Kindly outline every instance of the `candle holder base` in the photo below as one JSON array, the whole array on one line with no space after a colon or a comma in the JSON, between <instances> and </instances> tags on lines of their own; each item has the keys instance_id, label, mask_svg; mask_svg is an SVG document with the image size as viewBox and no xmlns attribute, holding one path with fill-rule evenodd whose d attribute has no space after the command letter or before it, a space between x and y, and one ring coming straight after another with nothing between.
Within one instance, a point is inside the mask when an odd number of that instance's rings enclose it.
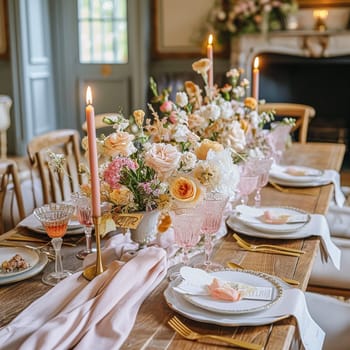
<instances>
[{"instance_id":1,"label":"candle holder base","mask_svg":"<svg viewBox=\"0 0 350 350\"><path fill-rule=\"evenodd\" d=\"M92 265L84 269L83 274L82 272L83 277L89 281L93 280L99 273L97 273L97 269L96 265ZM105 270L105 266L103 266L103 270Z\"/></svg>"},{"instance_id":2,"label":"candle holder base","mask_svg":"<svg viewBox=\"0 0 350 350\"><path fill-rule=\"evenodd\" d=\"M85 268L82 275L88 280L90 281L103 272L105 268L102 263L101 249L100 238L100 230L101 218L100 216L98 217L93 217L94 227L95 225L96 246L96 264Z\"/></svg>"}]
</instances>

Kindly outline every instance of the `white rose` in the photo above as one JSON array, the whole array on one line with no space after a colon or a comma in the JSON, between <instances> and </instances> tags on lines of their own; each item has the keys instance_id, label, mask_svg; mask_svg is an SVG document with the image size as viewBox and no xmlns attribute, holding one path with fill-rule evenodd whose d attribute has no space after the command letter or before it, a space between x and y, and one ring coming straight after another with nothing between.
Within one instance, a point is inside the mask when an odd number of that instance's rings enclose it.
<instances>
[{"instance_id":1,"label":"white rose","mask_svg":"<svg viewBox=\"0 0 350 350\"><path fill-rule=\"evenodd\" d=\"M176 104L180 106L181 107L185 107L188 103L188 97L186 93L184 92L177 92L176 97Z\"/></svg>"},{"instance_id":2,"label":"white rose","mask_svg":"<svg viewBox=\"0 0 350 350\"><path fill-rule=\"evenodd\" d=\"M220 108L220 107L214 104L209 104L205 106L202 106L200 110L200 114L207 120L211 120L213 121L217 120L220 116L221 113Z\"/></svg>"}]
</instances>

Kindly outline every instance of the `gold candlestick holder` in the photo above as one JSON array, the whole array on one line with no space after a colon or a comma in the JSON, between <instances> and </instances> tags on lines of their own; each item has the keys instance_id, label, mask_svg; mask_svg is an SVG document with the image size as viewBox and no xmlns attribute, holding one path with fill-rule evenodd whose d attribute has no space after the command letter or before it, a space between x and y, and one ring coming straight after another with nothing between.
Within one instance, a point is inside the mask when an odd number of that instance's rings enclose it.
<instances>
[{"instance_id":1,"label":"gold candlestick holder","mask_svg":"<svg viewBox=\"0 0 350 350\"><path fill-rule=\"evenodd\" d=\"M83 274L83 275L86 279L90 281L100 274L104 272L104 267L102 261L101 249L100 236L100 232L101 218L100 216L98 217L93 217L93 221L95 229L96 243L96 264L88 267L84 269Z\"/></svg>"},{"instance_id":2,"label":"gold candlestick holder","mask_svg":"<svg viewBox=\"0 0 350 350\"><path fill-rule=\"evenodd\" d=\"M314 29L318 31L323 32L327 30L327 29L326 21L328 16L328 11L326 10L315 10L314 13L315 24L314 25Z\"/></svg>"}]
</instances>

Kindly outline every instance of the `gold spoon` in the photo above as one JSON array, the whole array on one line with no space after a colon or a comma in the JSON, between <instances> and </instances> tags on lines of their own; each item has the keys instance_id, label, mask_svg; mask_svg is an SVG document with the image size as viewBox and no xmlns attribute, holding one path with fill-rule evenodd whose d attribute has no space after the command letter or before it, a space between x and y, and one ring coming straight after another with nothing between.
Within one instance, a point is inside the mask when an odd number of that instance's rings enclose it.
<instances>
[{"instance_id":1,"label":"gold spoon","mask_svg":"<svg viewBox=\"0 0 350 350\"><path fill-rule=\"evenodd\" d=\"M246 269L242 266L238 264L231 261L228 261L226 264L229 268L234 269L240 269L244 270ZM300 282L296 280L284 277L278 277L280 278L285 282L292 285L300 285Z\"/></svg>"}]
</instances>

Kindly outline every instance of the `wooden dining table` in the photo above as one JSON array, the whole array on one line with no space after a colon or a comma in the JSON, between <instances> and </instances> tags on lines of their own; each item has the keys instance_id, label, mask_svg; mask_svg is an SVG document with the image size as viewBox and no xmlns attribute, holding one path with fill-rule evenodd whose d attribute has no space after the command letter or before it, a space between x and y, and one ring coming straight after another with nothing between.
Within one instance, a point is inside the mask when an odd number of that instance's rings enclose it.
<instances>
[{"instance_id":1,"label":"wooden dining table","mask_svg":"<svg viewBox=\"0 0 350 350\"><path fill-rule=\"evenodd\" d=\"M206 340L201 342L188 340L178 335L168 326L167 322L172 316L176 315L190 327L201 333L208 333L227 336L262 345L267 349L273 350L299 348L300 344L295 318L290 317L272 324L257 326L243 326L229 327L195 321L178 314L167 304L163 294L169 283L169 279L164 279L152 293L146 298L139 311L134 325L129 336L120 349L165 349L169 350L178 349L222 349L228 346L216 341ZM269 243L300 249L306 252L298 257L267 253L251 252L244 250L238 246L232 235L232 230L228 228L228 234L217 242L212 259L224 265L229 261L239 263L247 269L264 272L276 276L282 276L294 279L300 282L297 288L306 291L314 260L319 248L320 239L316 235L301 239L271 239L241 236L251 243ZM310 213L325 214L333 195L333 184L320 186L307 188L308 194L303 193L305 189L295 188L288 188L289 192L280 191L269 185L262 190L262 206L288 206L301 209ZM324 143L312 143L302 144L294 143L284 154L282 163L286 164L301 165L321 169L329 169L340 170L345 152L344 144ZM31 278L11 284L0 286L0 326L6 325L26 307L51 288L41 282L41 273ZM81 261L75 258L75 252L80 249L84 243L81 239L76 247L63 247L64 264L74 270L81 267ZM0 241L19 233L26 233L24 228L16 228L0 236Z\"/></svg>"}]
</instances>

